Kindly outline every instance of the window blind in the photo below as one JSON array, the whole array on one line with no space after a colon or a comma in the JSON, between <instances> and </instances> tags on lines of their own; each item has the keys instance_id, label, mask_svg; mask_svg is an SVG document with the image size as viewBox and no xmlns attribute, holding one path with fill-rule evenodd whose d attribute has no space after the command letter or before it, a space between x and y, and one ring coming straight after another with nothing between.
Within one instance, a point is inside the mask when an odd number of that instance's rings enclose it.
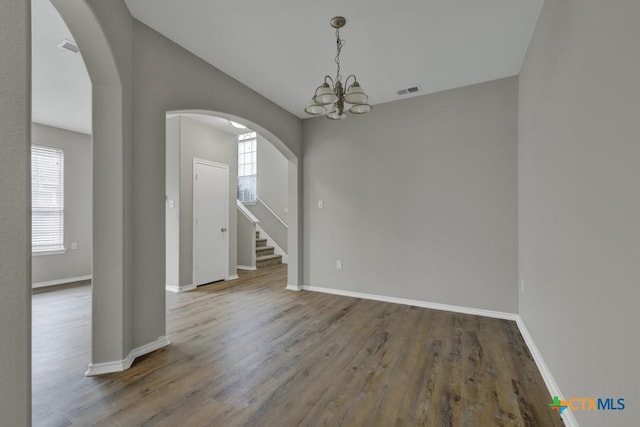
<instances>
[{"instance_id":1,"label":"window blind","mask_svg":"<svg viewBox=\"0 0 640 427\"><path fill-rule=\"evenodd\" d=\"M32 145L31 151L32 169L32 252L60 250L64 249L64 151L61 149Z\"/></svg>"}]
</instances>

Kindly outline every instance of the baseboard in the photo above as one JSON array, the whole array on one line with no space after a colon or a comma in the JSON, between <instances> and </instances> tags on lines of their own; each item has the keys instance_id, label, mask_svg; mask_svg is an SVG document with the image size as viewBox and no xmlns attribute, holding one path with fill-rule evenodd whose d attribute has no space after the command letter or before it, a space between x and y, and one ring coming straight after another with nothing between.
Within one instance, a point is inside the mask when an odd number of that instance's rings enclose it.
<instances>
[{"instance_id":1,"label":"baseboard","mask_svg":"<svg viewBox=\"0 0 640 427\"><path fill-rule=\"evenodd\" d=\"M125 359L117 361L99 363L95 364L90 363L88 369L85 373L85 376L92 376L105 374L119 372L129 369L136 358L152 352L171 344L167 336L161 336L157 340L142 346L132 349Z\"/></svg>"},{"instance_id":2,"label":"baseboard","mask_svg":"<svg viewBox=\"0 0 640 427\"><path fill-rule=\"evenodd\" d=\"M257 270L257 267L253 266L251 266L237 265L237 269L242 270L248 270L250 271Z\"/></svg>"},{"instance_id":3,"label":"baseboard","mask_svg":"<svg viewBox=\"0 0 640 427\"><path fill-rule=\"evenodd\" d=\"M299 291L303 290L303 288L297 285L288 284L286 287L287 290L295 291Z\"/></svg>"},{"instance_id":4,"label":"baseboard","mask_svg":"<svg viewBox=\"0 0 640 427\"><path fill-rule=\"evenodd\" d=\"M192 290L196 288L196 286L192 284L188 284L186 285L176 286L170 285L166 285L166 291L176 293L186 292Z\"/></svg>"},{"instance_id":5,"label":"baseboard","mask_svg":"<svg viewBox=\"0 0 640 427\"><path fill-rule=\"evenodd\" d=\"M556 396L561 400L566 400L562 394L558 386L549 369L526 326L522 318L518 314L516 321L517 325L524 340L541 374L552 399ZM566 426L571 427L578 427L578 423L570 409L564 411L561 415Z\"/></svg>"},{"instance_id":6,"label":"baseboard","mask_svg":"<svg viewBox=\"0 0 640 427\"><path fill-rule=\"evenodd\" d=\"M341 290L337 289L305 285L301 288L304 290L365 299L413 306L460 313L516 321L518 317L518 314L481 309L437 303L425 301L385 296L373 294Z\"/></svg>"},{"instance_id":7,"label":"baseboard","mask_svg":"<svg viewBox=\"0 0 640 427\"><path fill-rule=\"evenodd\" d=\"M227 281L239 279L239 276L236 274L230 276L224 281Z\"/></svg>"},{"instance_id":8,"label":"baseboard","mask_svg":"<svg viewBox=\"0 0 640 427\"><path fill-rule=\"evenodd\" d=\"M92 280L92 275L86 275L84 276L72 277L61 279L59 279L34 283L32 284L32 288L39 288L43 287L59 285L64 284L76 282L88 280Z\"/></svg>"}]
</instances>

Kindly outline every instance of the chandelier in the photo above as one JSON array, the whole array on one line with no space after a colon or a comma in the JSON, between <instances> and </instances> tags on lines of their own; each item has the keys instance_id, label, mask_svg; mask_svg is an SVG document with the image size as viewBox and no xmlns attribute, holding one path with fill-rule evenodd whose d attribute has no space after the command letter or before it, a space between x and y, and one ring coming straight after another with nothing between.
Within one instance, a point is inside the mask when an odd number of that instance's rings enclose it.
<instances>
[{"instance_id":1,"label":"chandelier","mask_svg":"<svg viewBox=\"0 0 640 427\"><path fill-rule=\"evenodd\" d=\"M349 75L345 80L343 85L342 80L340 64L340 55L346 41L340 37L340 30L346 23L346 18L338 16L331 19L330 24L336 31L336 43L337 53L335 59L337 70L334 80L328 74L324 78L324 83L317 88L310 104L305 108L305 112L311 115L321 115L326 114L326 117L333 120L341 120L346 118L345 107L345 103L351 104L349 111L354 114L363 114L371 111L372 107L368 102L368 96L361 87L354 74Z\"/></svg>"}]
</instances>

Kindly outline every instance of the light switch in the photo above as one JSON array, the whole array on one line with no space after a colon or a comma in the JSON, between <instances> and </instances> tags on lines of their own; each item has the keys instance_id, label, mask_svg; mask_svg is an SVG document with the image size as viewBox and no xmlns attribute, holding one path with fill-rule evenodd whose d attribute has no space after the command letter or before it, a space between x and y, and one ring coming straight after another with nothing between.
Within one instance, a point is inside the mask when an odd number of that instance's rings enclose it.
<instances>
[{"instance_id":1,"label":"light switch","mask_svg":"<svg viewBox=\"0 0 640 427\"><path fill-rule=\"evenodd\" d=\"M336 266L337 270L342 270L342 262L341 260L337 260L336 262Z\"/></svg>"},{"instance_id":2,"label":"light switch","mask_svg":"<svg viewBox=\"0 0 640 427\"><path fill-rule=\"evenodd\" d=\"M318 208L323 209L324 207L324 202L323 200L319 200L318 203Z\"/></svg>"},{"instance_id":3,"label":"light switch","mask_svg":"<svg viewBox=\"0 0 640 427\"><path fill-rule=\"evenodd\" d=\"M73 249L74 250L78 248L78 246L77 242L72 242L71 245L71 249Z\"/></svg>"},{"instance_id":4,"label":"light switch","mask_svg":"<svg viewBox=\"0 0 640 427\"><path fill-rule=\"evenodd\" d=\"M284 207L284 213L288 213L288 207Z\"/></svg>"}]
</instances>

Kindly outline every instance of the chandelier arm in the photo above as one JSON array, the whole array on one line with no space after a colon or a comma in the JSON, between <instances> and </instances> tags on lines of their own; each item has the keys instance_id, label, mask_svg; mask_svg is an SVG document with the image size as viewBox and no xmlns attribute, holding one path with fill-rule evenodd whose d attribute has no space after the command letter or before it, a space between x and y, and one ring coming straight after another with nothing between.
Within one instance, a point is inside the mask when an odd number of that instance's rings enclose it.
<instances>
[{"instance_id":1,"label":"chandelier arm","mask_svg":"<svg viewBox=\"0 0 640 427\"><path fill-rule=\"evenodd\" d=\"M333 89L335 89L335 82L330 75L325 75L324 80L325 83L330 83L330 87ZM326 81L329 80L329 82Z\"/></svg>"},{"instance_id":2,"label":"chandelier arm","mask_svg":"<svg viewBox=\"0 0 640 427\"><path fill-rule=\"evenodd\" d=\"M345 80L344 86L347 92L351 86L348 83L350 78L353 78L353 83L357 82L357 77L354 75L356 74L350 74Z\"/></svg>"}]
</instances>

